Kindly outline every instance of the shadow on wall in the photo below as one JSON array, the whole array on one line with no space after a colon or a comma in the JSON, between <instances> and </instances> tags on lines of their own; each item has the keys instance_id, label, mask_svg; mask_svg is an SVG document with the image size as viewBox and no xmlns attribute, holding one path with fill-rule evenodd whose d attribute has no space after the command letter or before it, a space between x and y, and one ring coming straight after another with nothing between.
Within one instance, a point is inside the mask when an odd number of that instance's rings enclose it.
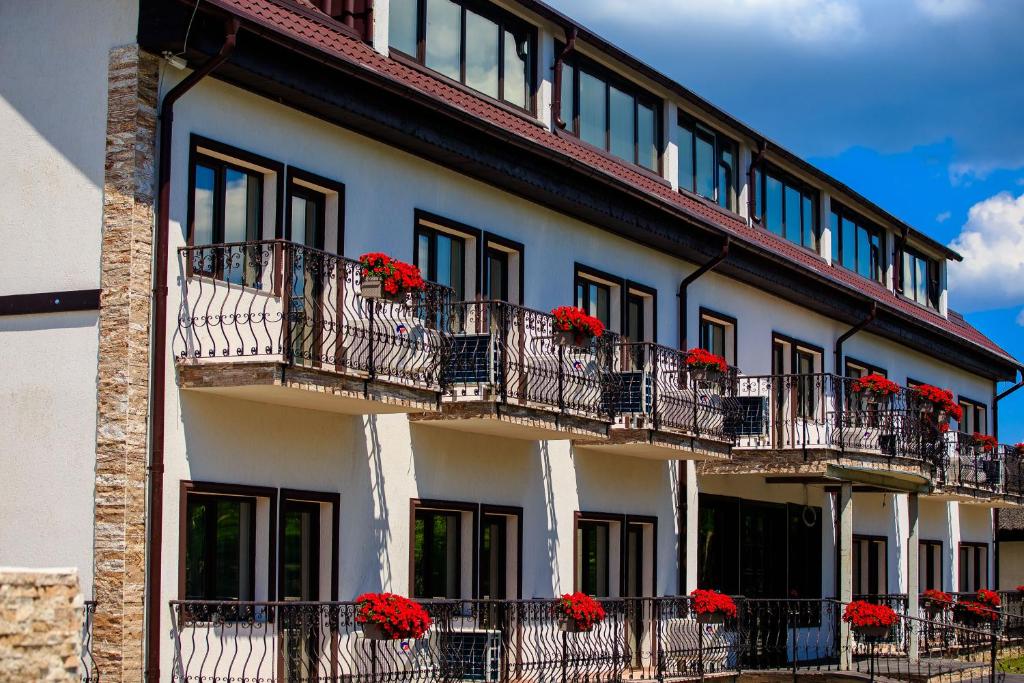
<instances>
[{"instance_id":1,"label":"shadow on wall","mask_svg":"<svg viewBox=\"0 0 1024 683\"><path fill-rule=\"evenodd\" d=\"M392 536L391 515L386 486L387 482L383 461L384 454L376 415L367 415L362 420L362 431L353 434L353 455L350 475L346 481L353 485L348 493L350 506L343 505L343 512L350 510L353 517L347 525L342 521L342 553L344 558L346 547L359 567L355 574L358 579L346 599L355 598L359 593L384 591L406 593L404 586L395 586L391 560ZM369 530L369 539L357 539L352 532L361 528ZM363 541L371 543L374 551L362 553L355 549L367 547ZM343 532L347 526L349 533Z\"/></svg>"},{"instance_id":2,"label":"shadow on wall","mask_svg":"<svg viewBox=\"0 0 1024 683\"><path fill-rule=\"evenodd\" d=\"M467 433L415 423L410 423L415 497L484 504L516 506L523 508L523 573L521 590L523 597L552 597L560 588L558 509L550 457L546 442L519 440ZM575 499L574 490L564 490L561 495Z\"/></svg>"}]
</instances>

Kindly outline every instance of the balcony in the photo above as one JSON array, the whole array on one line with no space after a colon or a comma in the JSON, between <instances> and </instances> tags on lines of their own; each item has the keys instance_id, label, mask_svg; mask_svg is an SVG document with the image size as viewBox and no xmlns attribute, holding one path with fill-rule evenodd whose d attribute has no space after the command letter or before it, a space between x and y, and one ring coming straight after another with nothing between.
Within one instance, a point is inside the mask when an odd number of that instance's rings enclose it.
<instances>
[{"instance_id":1,"label":"balcony","mask_svg":"<svg viewBox=\"0 0 1024 683\"><path fill-rule=\"evenodd\" d=\"M886 489L924 491L943 459L946 448L942 434L909 403L907 390L880 400L870 400L852 390L854 380L831 374L740 376L736 384L735 411L725 430L735 437L734 456L727 467L712 466L708 473L762 473L768 475L797 475L826 482L851 478L867 486Z\"/></svg>"},{"instance_id":2,"label":"balcony","mask_svg":"<svg viewBox=\"0 0 1024 683\"><path fill-rule=\"evenodd\" d=\"M605 404L614 421L606 441L576 441L577 447L608 453L661 460L680 459L699 460L728 457L734 440L729 428L733 422L735 371L712 377L699 376L685 366L686 353L656 344L618 341L614 344L613 369L605 388Z\"/></svg>"},{"instance_id":3,"label":"balcony","mask_svg":"<svg viewBox=\"0 0 1024 683\"><path fill-rule=\"evenodd\" d=\"M1000 444L989 447L975 443L971 435L955 432L944 434L944 450L935 486L935 496L944 499L975 503L981 501L990 503L994 507L1000 507L1024 504L1024 459L1014 446Z\"/></svg>"},{"instance_id":4,"label":"balcony","mask_svg":"<svg viewBox=\"0 0 1024 683\"><path fill-rule=\"evenodd\" d=\"M259 402L351 414L407 413L437 410L441 388L441 369L447 343L445 314L452 290L433 283L399 301L367 300L360 295L361 269L357 261L281 240L183 247L179 251L181 302L178 326L173 342L179 387L186 390L213 393Z\"/></svg>"},{"instance_id":5,"label":"balcony","mask_svg":"<svg viewBox=\"0 0 1024 683\"><path fill-rule=\"evenodd\" d=\"M441 380L444 386L444 399L441 412L415 415L410 418L422 424L448 429L527 440L563 440L577 438L605 439L612 419L605 401L606 387L611 377L615 336L607 333L580 346L560 343L552 315L500 301L477 301L452 303L446 318L450 339Z\"/></svg>"}]
</instances>

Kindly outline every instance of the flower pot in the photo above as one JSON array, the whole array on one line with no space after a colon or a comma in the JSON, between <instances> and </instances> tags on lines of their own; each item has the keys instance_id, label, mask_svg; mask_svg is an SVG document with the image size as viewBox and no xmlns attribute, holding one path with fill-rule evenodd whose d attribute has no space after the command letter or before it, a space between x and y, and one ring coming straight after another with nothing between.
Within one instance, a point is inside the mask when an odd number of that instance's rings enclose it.
<instances>
[{"instance_id":1,"label":"flower pot","mask_svg":"<svg viewBox=\"0 0 1024 683\"><path fill-rule=\"evenodd\" d=\"M376 623L368 623L363 625L363 637L368 640L392 640L391 636L386 633L382 624Z\"/></svg>"},{"instance_id":2,"label":"flower pot","mask_svg":"<svg viewBox=\"0 0 1024 683\"><path fill-rule=\"evenodd\" d=\"M725 622L726 616L723 612L714 612L697 613L697 619L698 623L705 624L722 624Z\"/></svg>"},{"instance_id":3,"label":"flower pot","mask_svg":"<svg viewBox=\"0 0 1024 683\"><path fill-rule=\"evenodd\" d=\"M690 368L689 372L695 381L705 383L713 383L721 379L722 373L720 370L711 368Z\"/></svg>"},{"instance_id":4,"label":"flower pot","mask_svg":"<svg viewBox=\"0 0 1024 683\"><path fill-rule=\"evenodd\" d=\"M925 610L929 620L934 621L936 620L942 615L945 610L945 605L941 603L930 602L925 605Z\"/></svg>"},{"instance_id":5,"label":"flower pot","mask_svg":"<svg viewBox=\"0 0 1024 683\"><path fill-rule=\"evenodd\" d=\"M385 291L383 278L375 276L369 276L362 279L360 285L360 294L364 299L373 300L381 299L393 302L399 302L404 300L405 296L404 292L400 292L392 294Z\"/></svg>"},{"instance_id":6,"label":"flower pot","mask_svg":"<svg viewBox=\"0 0 1024 683\"><path fill-rule=\"evenodd\" d=\"M584 633L589 631L591 629L584 629L576 620L565 618L561 618L558 622L560 632L569 633Z\"/></svg>"},{"instance_id":7,"label":"flower pot","mask_svg":"<svg viewBox=\"0 0 1024 683\"><path fill-rule=\"evenodd\" d=\"M580 348L588 346L592 338L573 330L559 330L555 332L554 339L557 344L561 346L568 346Z\"/></svg>"},{"instance_id":8,"label":"flower pot","mask_svg":"<svg viewBox=\"0 0 1024 683\"><path fill-rule=\"evenodd\" d=\"M889 634L891 627L887 626L879 626L875 625L869 626L858 626L854 625L853 630L860 636L866 638L871 638L878 639L886 637Z\"/></svg>"}]
</instances>

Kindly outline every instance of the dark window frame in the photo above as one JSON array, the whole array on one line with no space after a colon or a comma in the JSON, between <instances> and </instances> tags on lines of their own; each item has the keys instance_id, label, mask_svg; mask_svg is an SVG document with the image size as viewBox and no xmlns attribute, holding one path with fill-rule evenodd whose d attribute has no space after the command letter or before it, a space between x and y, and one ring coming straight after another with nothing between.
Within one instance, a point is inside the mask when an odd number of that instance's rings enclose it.
<instances>
[{"instance_id":1,"label":"dark window frame","mask_svg":"<svg viewBox=\"0 0 1024 683\"><path fill-rule=\"evenodd\" d=\"M691 187L684 187L681 177L677 179L680 190L684 190L694 195L713 202L720 207L735 214L739 212L739 146L736 140L729 136L704 123L680 109L677 108L676 127L688 129L694 142L691 146L690 152L693 175ZM715 197L711 198L700 195L697 190L697 148L696 141L699 134L711 136L714 150L714 165L713 182L715 190ZM732 151L733 166L730 170L732 183L728 189L730 206L722 203L719 171L721 166L726 165L723 159L723 151Z\"/></svg>"},{"instance_id":2,"label":"dark window frame","mask_svg":"<svg viewBox=\"0 0 1024 683\"><path fill-rule=\"evenodd\" d=\"M481 522L478 526L478 535L476 539L478 554L482 548L483 525L482 520L487 516L504 516L516 519L516 533L517 561L515 581L516 587L514 599L522 599L523 547L523 521L524 515L522 507L490 504L479 504L479 518ZM475 575L475 595L479 596L482 570L482 562L479 562Z\"/></svg>"},{"instance_id":3,"label":"dark window frame","mask_svg":"<svg viewBox=\"0 0 1024 683\"><path fill-rule=\"evenodd\" d=\"M797 395L790 408L792 414L783 418L814 419L818 417L818 409L823 407L819 405L820 400L819 389L823 391L823 387L817 387L815 377L825 374L825 361L824 348L777 332L772 332L772 353L773 363L772 374L778 376L786 374L794 376L804 376L810 378L800 382L797 386ZM774 367L775 354L773 349L778 344L788 345L790 372L785 374L781 369ZM811 374L798 372L800 352L816 358L817 364L812 360L812 366L816 366ZM809 406L811 411L805 411Z\"/></svg>"},{"instance_id":4,"label":"dark window frame","mask_svg":"<svg viewBox=\"0 0 1024 683\"><path fill-rule=\"evenodd\" d=\"M730 359L727 351L725 355L726 362L733 366L737 366L738 352L738 318L703 306L699 308L698 326L699 332L699 347L707 350L707 342L705 330L705 321L720 325L724 324L732 327L733 357Z\"/></svg>"},{"instance_id":5,"label":"dark window frame","mask_svg":"<svg viewBox=\"0 0 1024 683\"><path fill-rule=\"evenodd\" d=\"M956 562L959 570L961 563L961 556L964 550L973 548L975 551L975 564L974 569L977 574L976 578L979 585L977 589L973 588L966 584L966 579L963 572L959 572L958 581L959 592L973 592L981 588L988 588L990 583L989 579L991 574L991 556L989 552L989 543L985 542L978 542L960 541L958 545ZM985 558L985 568L984 577L981 576L980 567L980 558L982 554Z\"/></svg>"},{"instance_id":6,"label":"dark window frame","mask_svg":"<svg viewBox=\"0 0 1024 683\"><path fill-rule=\"evenodd\" d=\"M537 108L538 28L527 21L495 6L478 0L450 0L460 6L459 48L460 78L456 80L426 65L426 34L427 0L417 0L416 32L417 36L417 54L411 55L391 45L388 35L388 45L391 56L410 63L427 70L433 75L476 95L510 108L514 111L535 116ZM497 24L499 28L498 57L498 98L493 97L466 84L466 11L472 12ZM505 81L505 31L512 33L526 33L529 43L529 55L526 78L526 108L504 99Z\"/></svg>"},{"instance_id":7,"label":"dark window frame","mask_svg":"<svg viewBox=\"0 0 1024 683\"><path fill-rule=\"evenodd\" d=\"M619 330L608 329L625 336L628 327L628 319L627 306L628 296L631 292L638 293L642 298L650 298L652 331L651 339L642 341L650 343L657 343L658 311L657 289L598 269L575 261L573 272L573 286L570 299L575 305L579 305L577 298L577 287L582 283L590 283L609 287L609 319L613 310L618 306L619 314ZM612 287L619 287L619 300L615 302ZM643 315L648 316L646 310Z\"/></svg>"},{"instance_id":8,"label":"dark window frame","mask_svg":"<svg viewBox=\"0 0 1024 683\"><path fill-rule=\"evenodd\" d=\"M752 219L758 226L770 232L765 218L767 211L767 181L769 174L783 185L782 196L783 205L780 209L783 223L783 234L778 236L802 248L819 255L821 240L820 193L817 188L775 165L764 161L754 169L754 174L758 181L754 187L756 214ZM810 198L812 206L812 220L813 224L811 234L814 245L810 246L803 244L803 231L802 227L803 213L801 205L801 241L795 241L789 237L790 231L786 223L785 190L788 186Z\"/></svg>"},{"instance_id":9,"label":"dark window frame","mask_svg":"<svg viewBox=\"0 0 1024 683\"><path fill-rule=\"evenodd\" d=\"M278 573L278 595L284 596L284 555L285 533L283 518L285 511L285 507L289 502L327 504L331 505L331 570L330 601L338 601L340 570L339 564L340 542L340 494L335 492L323 492L294 489L280 489L279 494L279 504L277 513L279 538L278 543L279 552Z\"/></svg>"},{"instance_id":10,"label":"dark window frame","mask_svg":"<svg viewBox=\"0 0 1024 683\"><path fill-rule=\"evenodd\" d=\"M576 573L576 563L579 556L578 534L581 523L601 523L608 524L609 532L609 546L607 574L609 583L607 592L612 593L611 574L612 562L617 560L619 568L619 577L618 596L623 596L627 586L627 556L626 540L628 525L633 524L643 524L652 526L652 560L650 570L651 587L657 592L657 562L658 516L588 511L575 511L574 515L573 534L573 592L581 591L582 587L578 583ZM619 557L614 559L610 551L612 535L611 523L617 523L619 527Z\"/></svg>"},{"instance_id":11,"label":"dark window frame","mask_svg":"<svg viewBox=\"0 0 1024 683\"><path fill-rule=\"evenodd\" d=\"M469 299L473 295L479 296L482 290L482 280L481 265L483 249L482 244L483 231L463 223L416 208L414 212L413 251L413 264L420 268L424 279L436 282L436 238L438 234L461 241L463 245L463 298ZM432 261L425 266L419 262L419 239L422 234L431 235L431 245L429 249ZM476 265L473 283L467 280L466 264L470 256L468 249L470 239L474 244L473 261ZM425 224L425 222L443 226L443 230Z\"/></svg>"},{"instance_id":12,"label":"dark window frame","mask_svg":"<svg viewBox=\"0 0 1024 683\"><path fill-rule=\"evenodd\" d=\"M939 301L941 297L941 265L939 260L925 254L919 250L905 244L896 252L899 260L898 275L895 283L896 294L906 300L928 309L937 311L939 307ZM916 297L916 286L914 288L915 296L909 296L904 292L908 275L907 270L904 266L904 260L905 254L925 262L926 278L926 302L919 302ZM914 284L916 285L916 267L913 274Z\"/></svg>"},{"instance_id":13,"label":"dark window frame","mask_svg":"<svg viewBox=\"0 0 1024 683\"><path fill-rule=\"evenodd\" d=\"M889 545L887 536L880 535L860 534L854 534L852 539L855 547L859 542L867 542L869 548L874 544L880 543L881 545L883 554L882 563L885 569L885 577L877 577L878 583L880 583L884 580L885 585L879 587L883 589L875 593L866 592L860 593L854 592L855 597L862 595L884 595L888 594L888 584L889 572L888 553ZM870 566L869 569L869 574L866 580L870 585ZM851 559L853 555L853 548L851 548ZM857 570L859 573L859 566Z\"/></svg>"},{"instance_id":14,"label":"dark window frame","mask_svg":"<svg viewBox=\"0 0 1024 683\"><path fill-rule=\"evenodd\" d=\"M850 372L851 367L853 366L865 369L868 374L878 374L884 377L888 378L888 372L885 368L847 356L844 360L844 372L843 376L848 378L852 376Z\"/></svg>"},{"instance_id":15,"label":"dark window frame","mask_svg":"<svg viewBox=\"0 0 1024 683\"><path fill-rule=\"evenodd\" d=\"M253 534L255 536L259 512L258 507L258 498L264 498L268 500L270 512L269 516L267 594L267 601L274 602L276 595L277 579L276 575L277 557L277 510L278 492L277 488L202 481L181 480L179 490L178 599L184 600L186 595L186 563L188 532L188 500L190 496L209 496L214 499L221 498L242 498L257 499L254 509ZM256 548L259 538L254 536L252 540L253 557L251 594L256 597L255 572Z\"/></svg>"},{"instance_id":16,"label":"dark window frame","mask_svg":"<svg viewBox=\"0 0 1024 683\"><path fill-rule=\"evenodd\" d=\"M293 166L288 166L287 170L284 239L291 241L293 228L291 214L291 201L293 194L305 195L314 194L319 195L322 199L324 207L324 221L325 247L328 251L326 243L326 195L313 188L298 184L296 181L306 182L327 189L337 195L338 212L336 229L337 235L335 254L344 256L345 232L345 184L309 172Z\"/></svg>"},{"instance_id":17,"label":"dark window frame","mask_svg":"<svg viewBox=\"0 0 1024 683\"><path fill-rule=\"evenodd\" d=\"M981 401L976 400L961 394L957 398L958 405L962 408L966 417L968 409L974 411L973 420L975 428L972 432L976 431L983 434L989 434L989 412L988 405ZM984 417L985 424L983 429L977 429L979 416ZM965 433L962 428L967 419L961 419L958 423L958 431Z\"/></svg>"},{"instance_id":18,"label":"dark window frame","mask_svg":"<svg viewBox=\"0 0 1024 683\"><path fill-rule=\"evenodd\" d=\"M508 256L515 252L518 256L518 299L512 303L521 306L525 305L525 245L520 242L506 238L485 230L482 234L482 254L478 270L481 275L481 287L477 294L483 299L483 293L489 291L490 270L487 261L490 250L503 251ZM506 257L506 267L509 261ZM506 279L508 274L506 269Z\"/></svg>"},{"instance_id":19,"label":"dark window frame","mask_svg":"<svg viewBox=\"0 0 1024 683\"><path fill-rule=\"evenodd\" d=\"M410 502L409 555L409 581L408 596L415 596L416 567L415 554L416 517L418 512L425 511L448 513L470 513L472 529L471 538L475 539L479 538L479 504L455 501L413 498ZM456 583L460 594L462 590L463 564L465 550L463 546L461 528L457 541L458 545L457 552L458 559ZM476 576L478 572L478 544L474 542L470 550L472 576ZM473 599L477 598L476 589L476 581L472 580L470 596L458 596L463 599Z\"/></svg>"},{"instance_id":20,"label":"dark window frame","mask_svg":"<svg viewBox=\"0 0 1024 683\"><path fill-rule=\"evenodd\" d=\"M926 557L931 558L933 548L939 548L939 558L938 567L935 568L937 574L938 580L937 590L943 590L944 584L944 553L942 552L944 545L941 540L921 539L919 542L919 559L918 557L919 571L927 567L927 563L922 561L921 553L925 551ZM920 587L921 592L930 588L922 584Z\"/></svg>"},{"instance_id":21,"label":"dark window frame","mask_svg":"<svg viewBox=\"0 0 1024 683\"><path fill-rule=\"evenodd\" d=\"M562 117L566 124L564 131L572 135L581 142L617 160L631 164L664 181L664 138L663 101L637 84L592 59L573 53L563 61L563 68L571 68L572 111L565 111L566 102L562 97ZM605 86L605 140L603 146L596 146L582 139L580 132L580 74L581 70L602 81ZM625 159L611 152L611 114L610 91L612 87L634 98L633 124L633 159ZM641 105L650 108L654 115L654 145L656 153L655 168L650 168L640 163L639 119L638 109ZM555 54L564 49L564 44L556 40Z\"/></svg>"},{"instance_id":22,"label":"dark window frame","mask_svg":"<svg viewBox=\"0 0 1024 683\"><path fill-rule=\"evenodd\" d=\"M883 285L886 285L886 275L888 267L887 250L887 231L879 225L860 214L833 200L829 211L837 217L837 225L832 228L833 265L839 267L864 277L860 270L860 256L859 251L860 241L856 236L857 231L862 229L870 236L877 237L879 242L877 257L874 270L877 277L866 278ZM854 265L852 269L844 265L844 256L847 245L843 244L842 233L842 222L845 218L854 224L855 233L853 249L854 253Z\"/></svg>"}]
</instances>

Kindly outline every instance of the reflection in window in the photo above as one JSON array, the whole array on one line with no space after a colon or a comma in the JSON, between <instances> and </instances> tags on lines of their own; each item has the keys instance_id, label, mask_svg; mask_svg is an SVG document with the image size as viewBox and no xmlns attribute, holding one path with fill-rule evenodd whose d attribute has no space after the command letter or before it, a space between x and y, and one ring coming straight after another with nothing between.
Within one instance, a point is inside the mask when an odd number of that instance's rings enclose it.
<instances>
[{"instance_id":1,"label":"reflection in window","mask_svg":"<svg viewBox=\"0 0 1024 683\"><path fill-rule=\"evenodd\" d=\"M413 577L414 598L445 598L454 599L460 597L461 529L461 516L459 512L447 511L418 510L415 515L413 559Z\"/></svg>"},{"instance_id":2,"label":"reflection in window","mask_svg":"<svg viewBox=\"0 0 1024 683\"><path fill-rule=\"evenodd\" d=\"M524 23L493 8L481 11L472 10L455 0L399 0L391 3L389 10L389 44L391 48L412 57L429 67L484 94L524 109L530 108L533 28Z\"/></svg>"},{"instance_id":3,"label":"reflection in window","mask_svg":"<svg viewBox=\"0 0 1024 683\"><path fill-rule=\"evenodd\" d=\"M576 288L576 306L600 320L608 330L611 326L611 289L609 285L592 281L577 275Z\"/></svg>"},{"instance_id":4,"label":"reflection in window","mask_svg":"<svg viewBox=\"0 0 1024 683\"><path fill-rule=\"evenodd\" d=\"M884 233L881 229L851 214L841 207L834 204L830 217L830 225L832 232L832 250L833 262L856 272L866 278L885 283Z\"/></svg>"},{"instance_id":5,"label":"reflection in window","mask_svg":"<svg viewBox=\"0 0 1024 683\"><path fill-rule=\"evenodd\" d=\"M772 168L764 170L758 169L755 173L755 208L756 216L768 230L808 249L817 250L819 233L817 223L817 195L816 191L794 179Z\"/></svg>"},{"instance_id":6,"label":"reflection in window","mask_svg":"<svg viewBox=\"0 0 1024 683\"><path fill-rule=\"evenodd\" d=\"M577 553L576 564L577 582L580 592L597 597L609 597L609 526L608 522L588 521L580 521L577 530Z\"/></svg>"},{"instance_id":7,"label":"reflection in window","mask_svg":"<svg viewBox=\"0 0 1024 683\"><path fill-rule=\"evenodd\" d=\"M636 89L604 75L602 69L586 65L582 66L567 62L563 65L562 82L562 118L566 121L568 130L590 144L608 151L618 157L652 170L657 170L659 142L655 99Z\"/></svg>"},{"instance_id":8,"label":"reflection in window","mask_svg":"<svg viewBox=\"0 0 1024 683\"><path fill-rule=\"evenodd\" d=\"M686 118L680 112L677 128L679 186L684 189L693 192L717 203L728 210L736 211L736 143L704 126Z\"/></svg>"},{"instance_id":9,"label":"reflection in window","mask_svg":"<svg viewBox=\"0 0 1024 683\"><path fill-rule=\"evenodd\" d=\"M187 497L185 552L185 600L252 600L254 588L255 550L255 515L256 503L254 498L229 496L191 495Z\"/></svg>"},{"instance_id":10,"label":"reflection in window","mask_svg":"<svg viewBox=\"0 0 1024 683\"><path fill-rule=\"evenodd\" d=\"M904 249L902 257L902 266L900 270L900 291L908 298L920 304L934 308L938 308L939 296L939 265L937 261L926 257L921 254L909 249Z\"/></svg>"}]
</instances>

